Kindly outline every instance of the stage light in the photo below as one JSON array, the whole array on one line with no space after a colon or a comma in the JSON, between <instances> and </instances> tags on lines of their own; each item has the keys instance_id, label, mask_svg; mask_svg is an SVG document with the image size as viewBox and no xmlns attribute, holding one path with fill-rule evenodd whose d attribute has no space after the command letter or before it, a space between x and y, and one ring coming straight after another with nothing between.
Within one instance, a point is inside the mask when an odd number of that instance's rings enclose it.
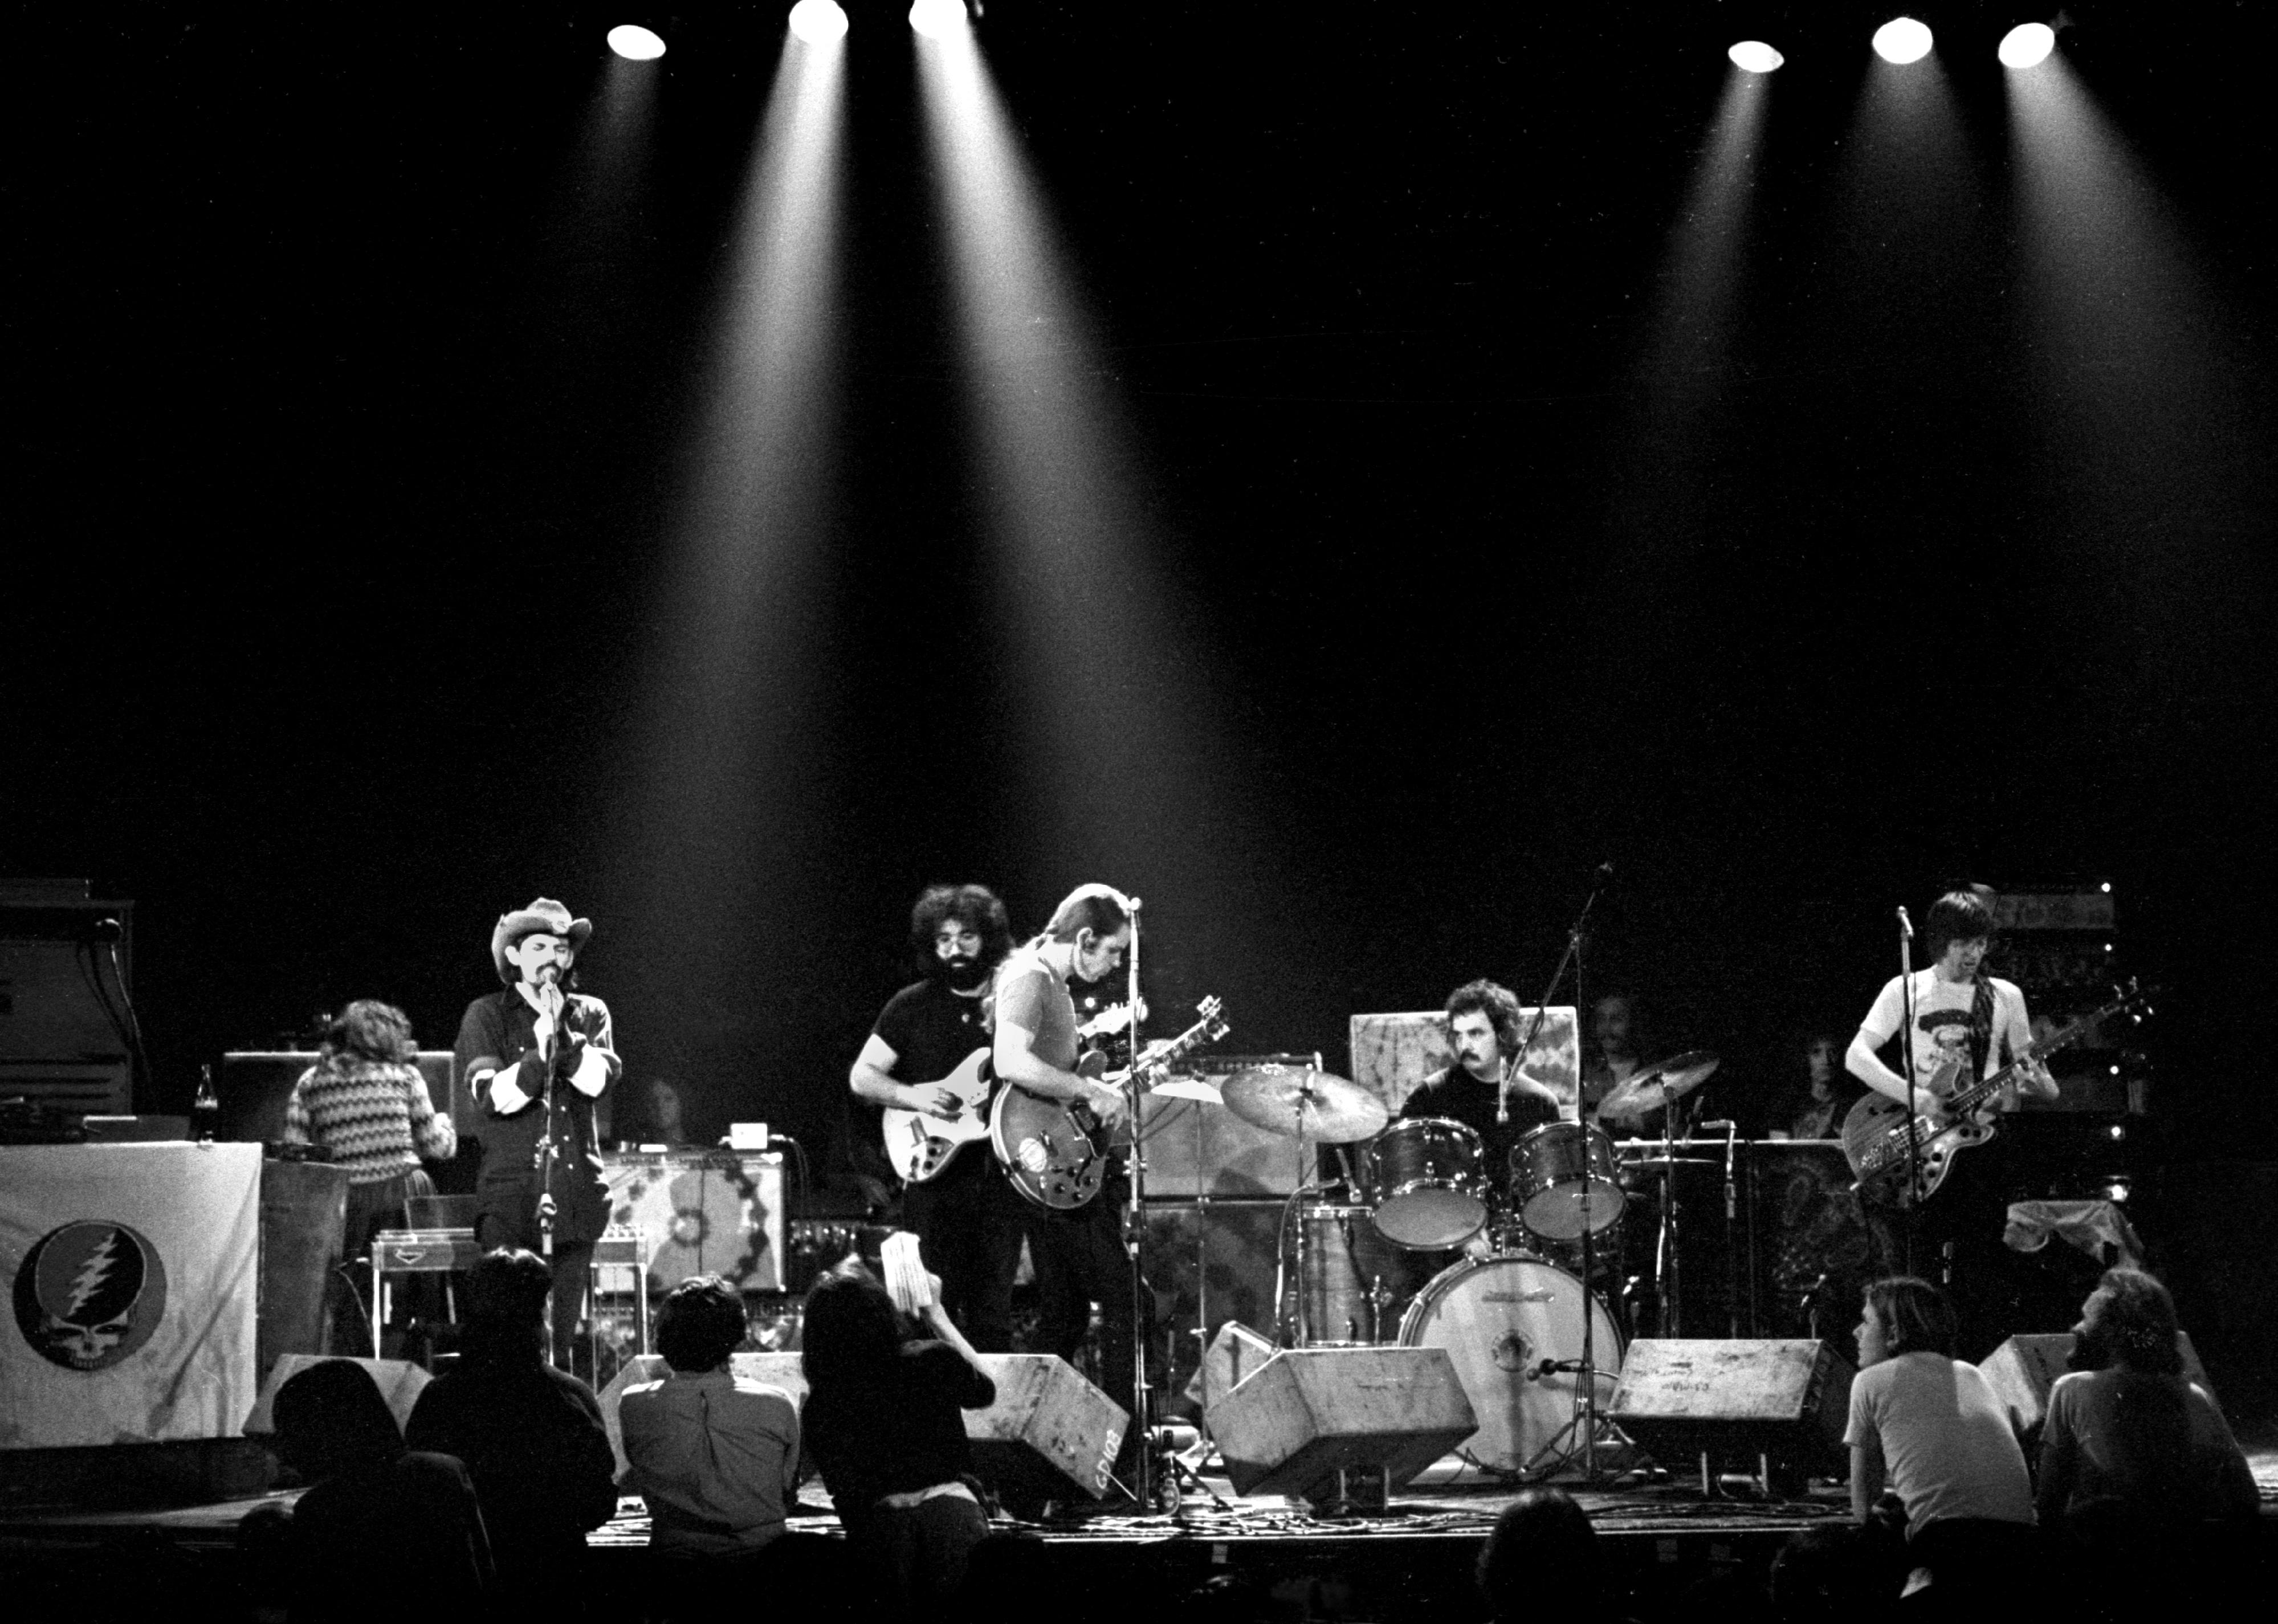
<instances>
[{"instance_id":1,"label":"stage light","mask_svg":"<svg viewBox=\"0 0 2278 1624\"><path fill-rule=\"evenodd\" d=\"M2004 66L2013 69L2024 69L2037 65L2050 55L2055 42L2055 33L2048 24L2036 22L2020 25L2008 32L1999 43L1997 55Z\"/></svg>"},{"instance_id":2,"label":"stage light","mask_svg":"<svg viewBox=\"0 0 2278 1624\"><path fill-rule=\"evenodd\" d=\"M788 25L794 36L810 45L825 45L841 39L848 31L848 20L845 12L834 0L799 0L789 12Z\"/></svg>"},{"instance_id":3,"label":"stage light","mask_svg":"<svg viewBox=\"0 0 2278 1624\"><path fill-rule=\"evenodd\" d=\"M1919 60L1930 53L1933 43L1932 34L1928 26L1912 18L1900 17L1885 23L1875 32L1872 42L1875 51L1884 60L1895 65L1906 65Z\"/></svg>"},{"instance_id":4,"label":"stage light","mask_svg":"<svg viewBox=\"0 0 2278 1624\"><path fill-rule=\"evenodd\" d=\"M655 60L665 53L666 44L661 36L648 28L636 25L621 25L609 29L606 41L610 50L622 58L636 61Z\"/></svg>"},{"instance_id":5,"label":"stage light","mask_svg":"<svg viewBox=\"0 0 2278 1624\"><path fill-rule=\"evenodd\" d=\"M1785 58L1779 51L1763 42L1750 40L1734 43L1728 51L1729 59L1738 67L1753 73L1770 73L1783 65Z\"/></svg>"},{"instance_id":6,"label":"stage light","mask_svg":"<svg viewBox=\"0 0 2278 1624\"><path fill-rule=\"evenodd\" d=\"M936 40L951 37L967 24L967 13L963 0L914 0L908 15L911 27L921 35Z\"/></svg>"}]
</instances>

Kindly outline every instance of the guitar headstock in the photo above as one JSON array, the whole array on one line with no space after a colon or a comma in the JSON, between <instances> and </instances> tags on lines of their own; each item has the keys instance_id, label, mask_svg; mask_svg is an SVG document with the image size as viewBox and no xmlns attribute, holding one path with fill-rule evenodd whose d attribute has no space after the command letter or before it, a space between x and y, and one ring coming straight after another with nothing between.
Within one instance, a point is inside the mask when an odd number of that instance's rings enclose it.
<instances>
[{"instance_id":1,"label":"guitar headstock","mask_svg":"<svg viewBox=\"0 0 2278 1624\"><path fill-rule=\"evenodd\" d=\"M1213 1041L1225 1035L1231 1029L1223 1018L1223 1002L1219 996L1212 994L1196 1004L1197 1017L1196 1030L1199 1040Z\"/></svg>"}]
</instances>

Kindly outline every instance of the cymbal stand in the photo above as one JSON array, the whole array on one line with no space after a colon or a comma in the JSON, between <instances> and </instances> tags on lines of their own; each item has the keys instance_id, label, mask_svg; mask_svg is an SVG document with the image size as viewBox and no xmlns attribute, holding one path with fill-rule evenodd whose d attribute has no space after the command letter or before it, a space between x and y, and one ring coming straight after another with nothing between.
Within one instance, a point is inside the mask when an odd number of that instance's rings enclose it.
<instances>
[{"instance_id":1,"label":"cymbal stand","mask_svg":"<svg viewBox=\"0 0 2278 1624\"><path fill-rule=\"evenodd\" d=\"M1664 1103L1662 1208L1656 1241L1655 1275L1659 1289L1658 1331L1664 1338L1682 1336L1680 1239L1681 1229L1675 1170L1680 1110L1677 1099L1666 1098Z\"/></svg>"}]
</instances>

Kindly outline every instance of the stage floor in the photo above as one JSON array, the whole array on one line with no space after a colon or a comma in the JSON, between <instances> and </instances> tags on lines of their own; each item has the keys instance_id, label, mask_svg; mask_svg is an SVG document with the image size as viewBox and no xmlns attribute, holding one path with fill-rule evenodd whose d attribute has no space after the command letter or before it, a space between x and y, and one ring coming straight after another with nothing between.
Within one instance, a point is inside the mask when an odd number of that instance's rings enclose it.
<instances>
[{"instance_id":1,"label":"stage floor","mask_svg":"<svg viewBox=\"0 0 2278 1624\"><path fill-rule=\"evenodd\" d=\"M1309 1620L1442 1620L1477 1614L1471 1574L1479 1545L1517 1488L1480 1475L1451 1456L1395 1492L1385 1513L1334 1518L1276 1496L1236 1497L1223 1475L1204 1480L1226 1506L1190 1489L1176 1515L1140 1515L1082 1503L1066 1521L1000 1523L1001 1531L1026 1535L1023 1576L1062 1597L1056 1617L1118 1619L1172 1606L1218 1575L1239 1574L1282 1616ZM1702 1617L1757 1598L1773 1556L1795 1531L1846 1517L1848 1493L1834 1480L1816 1481L1801 1498L1767 1500L1720 1491L1704 1498L1697 1478L1594 1487L1566 1483L1598 1529L1606 1582L1630 1614L1647 1620ZM287 1490L249 1498L153 1510L0 1512L0 1565L38 1592L80 1582L96 1567L134 1590L137 1574L174 1598L202 1590L224 1615L242 1590L234 1555L238 1524L254 1506L297 1498ZM627 1498L614 1520L589 1536L598 1616L638 1620L658 1591L646 1513L638 1498ZM2264 1569L2278 1572L2278 1449L2249 1454L2264 1499ZM839 1528L817 1485L807 1487L793 1531L835 1537Z\"/></svg>"}]
</instances>

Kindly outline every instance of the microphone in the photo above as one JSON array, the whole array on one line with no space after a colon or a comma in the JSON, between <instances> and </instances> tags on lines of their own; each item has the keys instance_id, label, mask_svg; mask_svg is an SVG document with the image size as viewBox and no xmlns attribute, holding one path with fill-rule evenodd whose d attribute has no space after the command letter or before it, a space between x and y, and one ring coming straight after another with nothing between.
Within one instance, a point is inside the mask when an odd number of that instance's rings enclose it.
<instances>
[{"instance_id":1,"label":"microphone","mask_svg":"<svg viewBox=\"0 0 2278 1624\"><path fill-rule=\"evenodd\" d=\"M1615 865L1610 861L1605 861L1599 865L1594 873L1594 888L1601 888L1611 882L1615 873Z\"/></svg>"},{"instance_id":2,"label":"microphone","mask_svg":"<svg viewBox=\"0 0 2278 1624\"><path fill-rule=\"evenodd\" d=\"M89 929L94 942L104 943L113 943L123 940L123 924L118 917L106 917L95 921Z\"/></svg>"},{"instance_id":3,"label":"microphone","mask_svg":"<svg viewBox=\"0 0 2278 1624\"><path fill-rule=\"evenodd\" d=\"M1903 938L1909 941L1913 940L1915 934L1907 909L1902 905L1895 910Z\"/></svg>"},{"instance_id":4,"label":"microphone","mask_svg":"<svg viewBox=\"0 0 2278 1624\"><path fill-rule=\"evenodd\" d=\"M1699 1129L1738 1132L1738 1125L1736 1121L1726 1119L1716 1119L1700 1122L1696 1125Z\"/></svg>"}]
</instances>

